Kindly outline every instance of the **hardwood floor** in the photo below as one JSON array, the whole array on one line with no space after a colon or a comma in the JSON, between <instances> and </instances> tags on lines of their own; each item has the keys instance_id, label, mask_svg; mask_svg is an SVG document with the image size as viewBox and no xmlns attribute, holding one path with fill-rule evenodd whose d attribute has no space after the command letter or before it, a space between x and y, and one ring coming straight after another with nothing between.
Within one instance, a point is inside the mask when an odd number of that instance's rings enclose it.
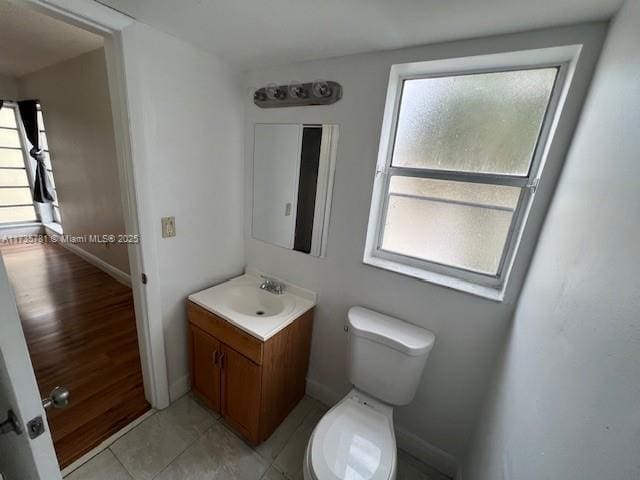
<instances>
[{"instance_id":1,"label":"hardwood floor","mask_svg":"<svg viewBox=\"0 0 640 480\"><path fill-rule=\"evenodd\" d=\"M141 415L150 408L144 397L142 375L139 356L132 294L131 289L64 248L54 244L12 245L2 244L0 248L15 294L19 312L41 395L45 398L56 385L70 389L71 403L67 409L48 409L48 419L61 468L65 467Z\"/></svg>"}]
</instances>

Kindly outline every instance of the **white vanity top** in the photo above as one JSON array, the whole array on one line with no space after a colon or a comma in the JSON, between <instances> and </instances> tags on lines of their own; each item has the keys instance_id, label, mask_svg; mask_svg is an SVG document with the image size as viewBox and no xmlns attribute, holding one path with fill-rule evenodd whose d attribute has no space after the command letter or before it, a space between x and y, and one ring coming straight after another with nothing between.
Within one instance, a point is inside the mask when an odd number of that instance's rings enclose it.
<instances>
[{"instance_id":1,"label":"white vanity top","mask_svg":"<svg viewBox=\"0 0 640 480\"><path fill-rule=\"evenodd\" d=\"M278 295L259 288L264 281L259 272L248 270L245 274L218 285L193 294L188 297L190 301L228 321L232 324L264 342L293 322L297 318L315 306L317 297L315 293L287 283L278 279L286 288L284 294Z\"/></svg>"}]
</instances>

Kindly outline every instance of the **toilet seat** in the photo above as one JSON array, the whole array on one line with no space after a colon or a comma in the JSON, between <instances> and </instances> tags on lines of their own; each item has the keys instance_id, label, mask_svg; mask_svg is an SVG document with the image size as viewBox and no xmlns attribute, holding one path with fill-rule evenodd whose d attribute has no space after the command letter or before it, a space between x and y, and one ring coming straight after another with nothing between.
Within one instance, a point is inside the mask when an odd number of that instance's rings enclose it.
<instances>
[{"instance_id":1,"label":"toilet seat","mask_svg":"<svg viewBox=\"0 0 640 480\"><path fill-rule=\"evenodd\" d=\"M354 390L322 418L316 427L308 445L305 470L313 480L389 480L395 478L396 458L396 443L393 429L392 408Z\"/></svg>"}]
</instances>

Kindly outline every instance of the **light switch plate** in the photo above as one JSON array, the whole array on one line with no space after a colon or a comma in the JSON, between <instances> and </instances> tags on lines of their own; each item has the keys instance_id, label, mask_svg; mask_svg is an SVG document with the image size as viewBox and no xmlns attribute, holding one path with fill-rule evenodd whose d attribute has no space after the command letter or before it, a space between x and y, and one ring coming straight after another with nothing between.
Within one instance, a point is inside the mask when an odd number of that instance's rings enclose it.
<instances>
[{"instance_id":1,"label":"light switch plate","mask_svg":"<svg viewBox=\"0 0 640 480\"><path fill-rule=\"evenodd\" d=\"M176 237L175 217L171 216L171 217L161 217L162 227L162 238Z\"/></svg>"}]
</instances>

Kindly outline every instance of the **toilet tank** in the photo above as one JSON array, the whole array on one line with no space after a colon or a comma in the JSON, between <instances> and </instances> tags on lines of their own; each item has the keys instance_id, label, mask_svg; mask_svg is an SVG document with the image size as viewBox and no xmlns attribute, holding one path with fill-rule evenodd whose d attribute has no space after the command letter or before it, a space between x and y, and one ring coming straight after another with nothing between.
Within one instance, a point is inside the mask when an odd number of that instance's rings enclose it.
<instances>
[{"instance_id":1,"label":"toilet tank","mask_svg":"<svg viewBox=\"0 0 640 480\"><path fill-rule=\"evenodd\" d=\"M348 311L349 340L348 376L352 384L360 390L386 403L393 405L406 405L413 400L427 358L436 339L432 332L392 317L361 307L353 307Z\"/></svg>"}]
</instances>

